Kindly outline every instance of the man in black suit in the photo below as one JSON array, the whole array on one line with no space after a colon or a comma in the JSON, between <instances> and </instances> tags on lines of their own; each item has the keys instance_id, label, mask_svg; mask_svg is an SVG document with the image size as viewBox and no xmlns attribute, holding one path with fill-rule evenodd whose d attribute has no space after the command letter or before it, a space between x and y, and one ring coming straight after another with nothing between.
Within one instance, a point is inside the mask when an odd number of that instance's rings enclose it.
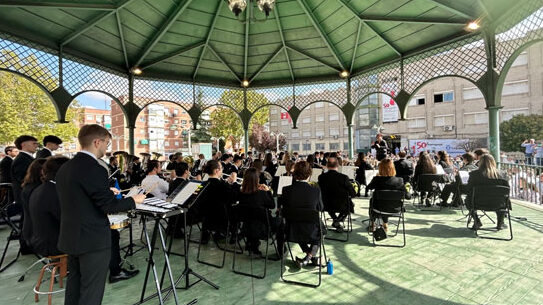
<instances>
[{"instance_id":1,"label":"man in black suit","mask_svg":"<svg viewBox=\"0 0 543 305\"><path fill-rule=\"evenodd\" d=\"M51 156L53 151L57 150L62 143L63 141L58 137L53 135L49 135L44 137L43 142L44 147L39 151L36 154L36 158L47 158Z\"/></svg>"},{"instance_id":2,"label":"man in black suit","mask_svg":"<svg viewBox=\"0 0 543 305\"><path fill-rule=\"evenodd\" d=\"M403 179L404 183L404 184L410 182L414 172L412 163L404 158L406 157L406 151L401 151L398 153L399 159L395 161L394 160L394 165L396 172L396 177L399 177Z\"/></svg>"},{"instance_id":3,"label":"man in black suit","mask_svg":"<svg viewBox=\"0 0 543 305\"><path fill-rule=\"evenodd\" d=\"M370 147L375 149L376 151L376 158L379 162L380 161L386 157L388 153L388 147L387 142L383 140L382 134L378 134L376 137L376 142L375 140L374 144Z\"/></svg>"},{"instance_id":4,"label":"man in black suit","mask_svg":"<svg viewBox=\"0 0 543 305\"><path fill-rule=\"evenodd\" d=\"M351 198L356 195L354 188L351 183L348 176L338 172L338 160L334 157L329 157L327 163L328 172L321 174L318 178L318 182L322 193L322 197L324 208L333 220L332 226L339 231L343 231L342 223L353 208Z\"/></svg>"},{"instance_id":5,"label":"man in black suit","mask_svg":"<svg viewBox=\"0 0 543 305\"><path fill-rule=\"evenodd\" d=\"M12 183L11 168L13 161L13 159L17 156L19 152L17 148L14 146L7 146L4 151L5 151L5 156L0 163L0 183Z\"/></svg>"},{"instance_id":6,"label":"man in black suit","mask_svg":"<svg viewBox=\"0 0 543 305\"><path fill-rule=\"evenodd\" d=\"M65 304L100 304L102 300L111 252L111 234L107 214L125 211L135 208L135 203L142 203L146 196L141 194L119 200L114 197L118 192L109 187L107 170L98 163L97 159L102 158L111 142L111 134L104 128L96 124L83 126L79 131L78 139L82 149L76 156L61 167L56 176L57 183L56 187L59 198L61 213L61 222L58 249L68 254L68 268L69 272L65 297Z\"/></svg>"},{"instance_id":7,"label":"man in black suit","mask_svg":"<svg viewBox=\"0 0 543 305\"><path fill-rule=\"evenodd\" d=\"M236 173L241 179L240 170L239 172L241 165L242 167L242 157L238 155L236 155L233 157L233 161L229 168L229 172L226 174Z\"/></svg>"}]
</instances>

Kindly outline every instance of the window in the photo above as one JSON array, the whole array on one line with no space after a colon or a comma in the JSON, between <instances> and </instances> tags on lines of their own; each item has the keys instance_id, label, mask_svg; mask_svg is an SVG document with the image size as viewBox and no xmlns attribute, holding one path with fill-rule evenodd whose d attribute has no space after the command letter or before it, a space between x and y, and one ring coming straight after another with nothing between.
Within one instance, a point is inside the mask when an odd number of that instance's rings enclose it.
<instances>
[{"instance_id":1,"label":"window","mask_svg":"<svg viewBox=\"0 0 543 305\"><path fill-rule=\"evenodd\" d=\"M281 120L281 124L282 126L286 126L290 124L289 123L288 120Z\"/></svg>"},{"instance_id":2,"label":"window","mask_svg":"<svg viewBox=\"0 0 543 305\"><path fill-rule=\"evenodd\" d=\"M179 142L177 141L175 141L174 144L175 146L179 146Z\"/></svg>"},{"instance_id":3,"label":"window","mask_svg":"<svg viewBox=\"0 0 543 305\"><path fill-rule=\"evenodd\" d=\"M437 127L441 127L445 126L454 125L454 115L436 115L434 118L434 126Z\"/></svg>"},{"instance_id":4,"label":"window","mask_svg":"<svg viewBox=\"0 0 543 305\"><path fill-rule=\"evenodd\" d=\"M330 128L329 131L329 135L332 136L339 136L339 129L337 128Z\"/></svg>"},{"instance_id":5,"label":"window","mask_svg":"<svg viewBox=\"0 0 543 305\"><path fill-rule=\"evenodd\" d=\"M305 117L302 119L302 123L311 123L311 118L309 117Z\"/></svg>"},{"instance_id":6,"label":"window","mask_svg":"<svg viewBox=\"0 0 543 305\"><path fill-rule=\"evenodd\" d=\"M464 88L462 94L463 94L463 98L464 100L477 99L482 99L484 98L482 92L476 87L471 87L469 88Z\"/></svg>"},{"instance_id":7,"label":"window","mask_svg":"<svg viewBox=\"0 0 543 305\"><path fill-rule=\"evenodd\" d=\"M169 146L169 142L167 141L165 141L164 144L165 147L168 147Z\"/></svg>"},{"instance_id":8,"label":"window","mask_svg":"<svg viewBox=\"0 0 543 305\"><path fill-rule=\"evenodd\" d=\"M315 135L315 136L319 137L323 137L324 135L324 130L316 130Z\"/></svg>"},{"instance_id":9,"label":"window","mask_svg":"<svg viewBox=\"0 0 543 305\"><path fill-rule=\"evenodd\" d=\"M325 149L325 144L323 143L316 143L315 146L315 150L322 151L326 150Z\"/></svg>"},{"instance_id":10,"label":"window","mask_svg":"<svg viewBox=\"0 0 543 305\"><path fill-rule=\"evenodd\" d=\"M339 119L339 115L337 114L329 114L329 121L338 121Z\"/></svg>"},{"instance_id":11,"label":"window","mask_svg":"<svg viewBox=\"0 0 543 305\"><path fill-rule=\"evenodd\" d=\"M169 135L169 130L165 129L164 132L165 135Z\"/></svg>"},{"instance_id":12,"label":"window","mask_svg":"<svg viewBox=\"0 0 543 305\"><path fill-rule=\"evenodd\" d=\"M324 120L324 115L317 115L316 118L316 122L323 122Z\"/></svg>"},{"instance_id":13,"label":"window","mask_svg":"<svg viewBox=\"0 0 543 305\"><path fill-rule=\"evenodd\" d=\"M408 127L411 128L425 128L426 126L426 119L424 118L411 118L413 119L408 119Z\"/></svg>"},{"instance_id":14,"label":"window","mask_svg":"<svg viewBox=\"0 0 543 305\"><path fill-rule=\"evenodd\" d=\"M417 96L413 98L412 98L409 103L409 106L424 105L425 103L425 97L423 96Z\"/></svg>"},{"instance_id":15,"label":"window","mask_svg":"<svg viewBox=\"0 0 543 305\"><path fill-rule=\"evenodd\" d=\"M339 148L339 143L329 143L329 149L332 151L337 151Z\"/></svg>"},{"instance_id":16,"label":"window","mask_svg":"<svg viewBox=\"0 0 543 305\"><path fill-rule=\"evenodd\" d=\"M144 129L140 129L140 134L145 134L145 130Z\"/></svg>"},{"instance_id":17,"label":"window","mask_svg":"<svg viewBox=\"0 0 543 305\"><path fill-rule=\"evenodd\" d=\"M270 126L275 127L279 124L276 124L279 122L276 121L272 121L271 123L270 121Z\"/></svg>"},{"instance_id":18,"label":"window","mask_svg":"<svg viewBox=\"0 0 543 305\"><path fill-rule=\"evenodd\" d=\"M299 132L292 132L291 134L291 138L299 138Z\"/></svg>"},{"instance_id":19,"label":"window","mask_svg":"<svg viewBox=\"0 0 543 305\"><path fill-rule=\"evenodd\" d=\"M502 122L510 120L512 118L517 115L529 115L529 109L527 108L523 108L519 109L501 110L501 120Z\"/></svg>"},{"instance_id":20,"label":"window","mask_svg":"<svg viewBox=\"0 0 543 305\"><path fill-rule=\"evenodd\" d=\"M179 122L179 120L175 119L174 122L174 124L178 124Z\"/></svg>"},{"instance_id":21,"label":"window","mask_svg":"<svg viewBox=\"0 0 543 305\"><path fill-rule=\"evenodd\" d=\"M349 143L348 142L344 142L343 145L343 150L348 151L349 149Z\"/></svg>"},{"instance_id":22,"label":"window","mask_svg":"<svg viewBox=\"0 0 543 305\"><path fill-rule=\"evenodd\" d=\"M300 148L300 144L296 143L297 144L292 143L294 144L291 144L291 150L294 151L298 151Z\"/></svg>"},{"instance_id":23,"label":"window","mask_svg":"<svg viewBox=\"0 0 543 305\"><path fill-rule=\"evenodd\" d=\"M179 131L177 130L175 131L174 132L175 137L176 136L179 135Z\"/></svg>"},{"instance_id":24,"label":"window","mask_svg":"<svg viewBox=\"0 0 543 305\"><path fill-rule=\"evenodd\" d=\"M320 108L324 107L324 102L318 102L314 104L315 106L315 108Z\"/></svg>"},{"instance_id":25,"label":"window","mask_svg":"<svg viewBox=\"0 0 543 305\"><path fill-rule=\"evenodd\" d=\"M311 130L306 130L308 131L303 131L302 136L305 138L311 137L312 133Z\"/></svg>"},{"instance_id":26,"label":"window","mask_svg":"<svg viewBox=\"0 0 543 305\"><path fill-rule=\"evenodd\" d=\"M454 92L452 91L448 92L446 92L434 94L434 103L449 102L455 101L454 100Z\"/></svg>"},{"instance_id":27,"label":"window","mask_svg":"<svg viewBox=\"0 0 543 305\"><path fill-rule=\"evenodd\" d=\"M485 112L475 112L473 113L465 113L464 116L464 124L467 125L487 124L488 122L488 114Z\"/></svg>"},{"instance_id":28,"label":"window","mask_svg":"<svg viewBox=\"0 0 543 305\"><path fill-rule=\"evenodd\" d=\"M179 113L179 109L173 109L173 113L176 117Z\"/></svg>"},{"instance_id":29,"label":"window","mask_svg":"<svg viewBox=\"0 0 543 305\"><path fill-rule=\"evenodd\" d=\"M303 146L303 151L311 151L311 143L304 143Z\"/></svg>"},{"instance_id":30,"label":"window","mask_svg":"<svg viewBox=\"0 0 543 305\"><path fill-rule=\"evenodd\" d=\"M94 115L87 115L86 118L86 120L91 121L95 120L94 119Z\"/></svg>"},{"instance_id":31,"label":"window","mask_svg":"<svg viewBox=\"0 0 543 305\"><path fill-rule=\"evenodd\" d=\"M271 108L270 110L270 114L275 115L273 114L277 114L277 109L275 108Z\"/></svg>"},{"instance_id":32,"label":"window","mask_svg":"<svg viewBox=\"0 0 543 305\"><path fill-rule=\"evenodd\" d=\"M529 91L529 85L528 80L524 80L520 81L516 81L514 82L505 83L502 91L502 96L511 95L521 94L528 93Z\"/></svg>"}]
</instances>

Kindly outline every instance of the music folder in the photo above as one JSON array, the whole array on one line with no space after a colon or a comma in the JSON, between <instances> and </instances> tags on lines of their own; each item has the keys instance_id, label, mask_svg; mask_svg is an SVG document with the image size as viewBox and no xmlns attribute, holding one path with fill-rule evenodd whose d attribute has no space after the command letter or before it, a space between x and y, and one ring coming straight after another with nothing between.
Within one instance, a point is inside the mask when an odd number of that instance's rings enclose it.
<instances>
[{"instance_id":1,"label":"music folder","mask_svg":"<svg viewBox=\"0 0 543 305\"><path fill-rule=\"evenodd\" d=\"M183 182L170 194L166 200L168 202L175 204L184 208L190 208L195 201L190 199L196 199L198 195L202 192L206 185L204 182L195 180L188 180Z\"/></svg>"}]
</instances>

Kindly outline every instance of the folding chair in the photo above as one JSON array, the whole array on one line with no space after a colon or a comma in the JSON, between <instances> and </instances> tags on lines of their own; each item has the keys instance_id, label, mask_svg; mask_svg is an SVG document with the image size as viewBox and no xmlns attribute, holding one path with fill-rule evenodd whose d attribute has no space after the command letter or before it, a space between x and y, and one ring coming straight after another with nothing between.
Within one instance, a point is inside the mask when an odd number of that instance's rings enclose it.
<instances>
[{"instance_id":1,"label":"folding chair","mask_svg":"<svg viewBox=\"0 0 543 305\"><path fill-rule=\"evenodd\" d=\"M401 222L402 227L403 244L399 245L393 245L381 244L379 246L390 247L396 247L403 248L406 244L404 208L404 192L396 190L375 190L372 195L372 210L375 216L379 216L383 215L391 217L398 217L398 222L396 225L396 231L394 235L388 235L391 237L397 236ZM372 241L374 246L378 246L375 242L375 238L372 233Z\"/></svg>"},{"instance_id":2,"label":"folding chair","mask_svg":"<svg viewBox=\"0 0 543 305\"><path fill-rule=\"evenodd\" d=\"M489 218L492 220L486 213L488 211L502 212L507 216L509 227L509 237L505 238L501 238L488 236L482 236L478 234L478 230L485 231L495 231L492 229L485 229L477 228L475 231L476 236L480 238L509 241L513 239L512 223L510 213L511 205L509 197L510 191L509 186L493 185L487 186L478 186L473 188L471 200L472 208L476 211L480 210ZM472 219L472 215L468 216L467 226L469 227L470 222Z\"/></svg>"},{"instance_id":3,"label":"folding chair","mask_svg":"<svg viewBox=\"0 0 543 305\"><path fill-rule=\"evenodd\" d=\"M439 174L421 174L418 178L416 185L416 190L418 194L419 202L419 206L424 204L423 200L427 198L431 195L432 205L435 205L435 200L440 196L440 190L437 184L443 182L443 175ZM423 199L422 192L426 192L426 195Z\"/></svg>"},{"instance_id":4,"label":"folding chair","mask_svg":"<svg viewBox=\"0 0 543 305\"><path fill-rule=\"evenodd\" d=\"M284 264L284 255L281 256L281 262L280 266L281 270L281 280L288 283L314 288L320 287L322 275L322 258L324 255L324 260L327 261L323 234L323 228L320 217L320 212L312 209L296 208L283 208L282 212L283 222L285 226L284 235L284 240L289 251L292 260L294 260L290 246L290 242L301 243L314 243L316 240L309 236L310 232L302 232L307 234L302 238L292 238L290 232L291 226L299 224L311 224L318 225L319 229L319 237L320 245L319 250L318 283L314 284L310 283L285 279L283 270ZM283 251L283 249L279 249L279 251Z\"/></svg>"},{"instance_id":5,"label":"folding chair","mask_svg":"<svg viewBox=\"0 0 543 305\"><path fill-rule=\"evenodd\" d=\"M349 236L353 229L350 207L345 207L345 209L341 211L337 211L335 210L331 211L327 210L323 211L322 215L324 224L327 232L331 232L331 231L328 225L328 220L332 219L327 217L325 212L341 213L342 212L347 213L347 217L342 221L343 226L347 228L341 232L337 232L340 233L345 233L345 238L337 238L329 236L331 234L328 234L325 238L325 239L337 241L346 242L349 240ZM346 221L346 226L345 224Z\"/></svg>"},{"instance_id":6,"label":"folding chair","mask_svg":"<svg viewBox=\"0 0 543 305\"><path fill-rule=\"evenodd\" d=\"M227 209L223 205L224 213L220 215L214 214L210 214L208 211L203 217L202 223L206 223L206 226L202 225L199 243L197 254L197 262L210 266L218 268L223 268L225 264L225 261L228 244L228 240L230 224ZM202 238L206 230L210 237L214 241L219 249L223 251L222 262L219 264L217 264L202 260L200 257L202 244ZM226 232L225 239L224 248L219 247L219 242L215 238L214 233L223 233ZM226 219L226 227L221 226L224 224Z\"/></svg>"},{"instance_id":7,"label":"folding chair","mask_svg":"<svg viewBox=\"0 0 543 305\"><path fill-rule=\"evenodd\" d=\"M7 237L7 241L0 260L0 272L2 272L16 262L19 257L21 253L20 248L17 252L16 257L4 265L4 263L11 241L18 241L22 233L20 226L20 220L19 216L13 214L12 210L15 204L14 200L13 191L11 183L0 183L0 192L1 196L0 201L0 217L4 223L8 225L11 229L9 236Z\"/></svg>"},{"instance_id":8,"label":"folding chair","mask_svg":"<svg viewBox=\"0 0 543 305\"><path fill-rule=\"evenodd\" d=\"M271 234L272 229L271 228L268 210L266 208L249 206L247 205L237 205L235 209L235 229L234 233L235 240L235 244L238 244L239 232L242 228L245 236L251 238L256 238L266 241L266 248L264 258L264 269L262 275L257 275L240 271L235 268L236 263L237 251L234 251L232 266L233 273L252 277L262 279L266 276L268 257L269 244L272 237ZM249 254L252 267L253 259L253 255L249 250ZM277 253L275 242L272 238L272 242ZM259 231L264 228L264 231Z\"/></svg>"}]
</instances>

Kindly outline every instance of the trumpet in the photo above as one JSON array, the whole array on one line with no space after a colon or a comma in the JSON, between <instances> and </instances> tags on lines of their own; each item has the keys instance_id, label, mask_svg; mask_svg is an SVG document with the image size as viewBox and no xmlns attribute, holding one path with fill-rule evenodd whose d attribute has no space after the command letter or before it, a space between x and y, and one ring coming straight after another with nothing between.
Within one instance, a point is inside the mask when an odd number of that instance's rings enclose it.
<instances>
[{"instance_id":1,"label":"trumpet","mask_svg":"<svg viewBox=\"0 0 543 305\"><path fill-rule=\"evenodd\" d=\"M231 176L227 174L222 173L224 174L223 175L222 179L225 181ZM242 184L243 180L243 178L237 178L235 182L241 184Z\"/></svg>"}]
</instances>

